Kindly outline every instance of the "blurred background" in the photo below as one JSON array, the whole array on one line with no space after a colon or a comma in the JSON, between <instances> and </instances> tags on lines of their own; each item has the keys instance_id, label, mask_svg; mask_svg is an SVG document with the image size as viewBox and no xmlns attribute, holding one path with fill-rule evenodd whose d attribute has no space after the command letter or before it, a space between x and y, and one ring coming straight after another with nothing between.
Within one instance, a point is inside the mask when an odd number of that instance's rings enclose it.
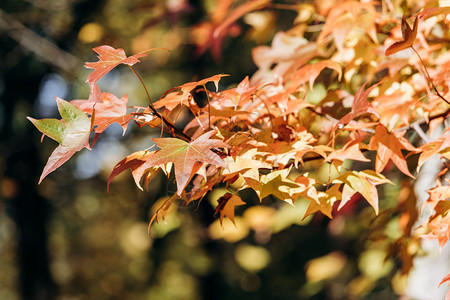
<instances>
[{"instance_id":1,"label":"blurred background","mask_svg":"<svg viewBox=\"0 0 450 300\"><path fill-rule=\"evenodd\" d=\"M227 219L222 227L213 213L218 199L225 191L219 188L210 193L202 202L186 207L179 206L177 212L153 227L152 239L147 236L148 221L165 198L173 194L175 185L161 176L154 179L148 192L142 192L135 185L129 172L116 178L106 193L106 182L114 165L128 154L151 146L151 138L159 136L159 132L131 125L125 136L117 123L108 129L91 151L83 150L37 185L42 170L56 143L46 138L41 144L41 135L26 118L59 118L54 96L68 100L88 98L89 88L85 81L90 71L83 67L84 61L97 61L93 48L105 44L124 49L128 55L154 47L163 47L172 51L154 51L136 65L154 100L171 87L221 73L231 74L219 82L223 88L238 83L256 70L251 57L251 49L257 45L269 44L275 32L289 29L298 13L286 7L299 1L284 1L279 8L253 12L238 21L217 46L208 44L208 34L229 12L227 5L235 6L240 1L190 0L153 1L146 0L0 0L0 299L330 299L396 299L406 279L399 274L399 258L389 255L401 233L398 228L398 210L389 209L373 223L374 211L368 206L342 211L331 221L319 215L302 220L307 204L299 201L295 207L269 198L259 205L255 194L249 191L241 196L248 204L237 208L236 227ZM148 105L143 88L127 67L118 67L99 82L100 88L117 96L129 95L129 105ZM387 190L383 205L388 208L396 203Z\"/></svg>"}]
</instances>

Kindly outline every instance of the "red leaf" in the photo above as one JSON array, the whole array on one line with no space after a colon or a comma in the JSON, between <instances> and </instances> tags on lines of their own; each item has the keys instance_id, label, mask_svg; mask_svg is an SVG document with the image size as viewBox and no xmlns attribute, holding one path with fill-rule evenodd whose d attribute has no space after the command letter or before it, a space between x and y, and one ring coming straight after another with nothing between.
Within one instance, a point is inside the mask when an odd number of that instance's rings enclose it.
<instances>
[{"instance_id":1,"label":"red leaf","mask_svg":"<svg viewBox=\"0 0 450 300\"><path fill-rule=\"evenodd\" d=\"M402 41L396 42L390 46L385 50L385 55L388 56L413 46L415 40L417 35L418 27L418 22L419 16L417 16L414 22L413 28L411 30L411 28L407 22L404 15L403 14L402 20L401 27L403 39Z\"/></svg>"},{"instance_id":2,"label":"red leaf","mask_svg":"<svg viewBox=\"0 0 450 300\"><path fill-rule=\"evenodd\" d=\"M105 75L119 64L125 64L131 66L139 62L138 58L146 56L152 49L144 51L132 56L127 57L124 50L120 48L116 49L112 47L107 45L103 45L93 49L98 55L99 61L95 62L86 62L84 67L94 69L94 70L88 77L87 81L90 85L92 87L99 79Z\"/></svg>"}]
</instances>

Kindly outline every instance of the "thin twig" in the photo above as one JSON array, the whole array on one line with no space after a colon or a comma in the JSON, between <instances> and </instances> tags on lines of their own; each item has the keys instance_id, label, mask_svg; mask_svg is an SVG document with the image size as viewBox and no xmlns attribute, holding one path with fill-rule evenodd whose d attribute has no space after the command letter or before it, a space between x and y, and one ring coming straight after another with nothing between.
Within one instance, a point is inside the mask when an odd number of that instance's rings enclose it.
<instances>
[{"instance_id":1,"label":"thin twig","mask_svg":"<svg viewBox=\"0 0 450 300\"><path fill-rule=\"evenodd\" d=\"M158 112L154 107L148 91L145 84L139 75L132 67L133 66L129 66L130 68L137 77L143 86L145 90L150 103L149 107L154 115L163 121L163 123L169 127L172 131L172 135L175 136L177 135L183 139L189 142L191 141L191 138L173 124L163 116L160 114Z\"/></svg>"},{"instance_id":2,"label":"thin twig","mask_svg":"<svg viewBox=\"0 0 450 300\"><path fill-rule=\"evenodd\" d=\"M431 84L435 91L438 96L448 104L450 105L450 102L441 95L437 89L433 82L421 57L418 52L417 52L413 46L411 46L411 49L415 52L422 64L424 68L427 78Z\"/></svg>"}]
</instances>

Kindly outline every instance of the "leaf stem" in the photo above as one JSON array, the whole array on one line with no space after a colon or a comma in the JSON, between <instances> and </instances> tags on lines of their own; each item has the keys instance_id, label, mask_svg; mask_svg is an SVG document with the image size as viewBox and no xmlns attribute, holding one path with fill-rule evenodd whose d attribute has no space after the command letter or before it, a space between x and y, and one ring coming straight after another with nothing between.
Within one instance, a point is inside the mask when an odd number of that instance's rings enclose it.
<instances>
[{"instance_id":1,"label":"leaf stem","mask_svg":"<svg viewBox=\"0 0 450 300\"><path fill-rule=\"evenodd\" d=\"M208 105L208 127L210 131L211 129L211 112L210 99L208 93L208 89L207 91L206 87L204 83L203 88L204 88L207 99Z\"/></svg>"},{"instance_id":2,"label":"leaf stem","mask_svg":"<svg viewBox=\"0 0 450 300\"><path fill-rule=\"evenodd\" d=\"M175 138L177 135L188 142L192 141L191 140L191 138L182 131L179 129L171 122L163 116L154 108L153 103L150 96L145 84L142 79L132 66L129 66L130 68L137 77L141 83L144 88L150 103L149 107L154 115L163 121L163 123L171 129L171 133Z\"/></svg>"},{"instance_id":3,"label":"leaf stem","mask_svg":"<svg viewBox=\"0 0 450 300\"><path fill-rule=\"evenodd\" d=\"M438 96L448 104L450 105L450 102L441 95L437 89L433 82L421 57L418 52L417 52L413 46L411 46L411 49L415 52L424 68L425 72L426 75L428 80L431 84L435 91Z\"/></svg>"}]
</instances>

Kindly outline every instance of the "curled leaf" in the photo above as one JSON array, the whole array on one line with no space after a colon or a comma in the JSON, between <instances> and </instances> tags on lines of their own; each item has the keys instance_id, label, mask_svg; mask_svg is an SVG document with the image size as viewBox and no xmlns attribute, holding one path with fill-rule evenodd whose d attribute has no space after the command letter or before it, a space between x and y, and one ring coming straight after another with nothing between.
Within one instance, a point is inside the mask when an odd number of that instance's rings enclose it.
<instances>
[{"instance_id":1,"label":"curled leaf","mask_svg":"<svg viewBox=\"0 0 450 300\"><path fill-rule=\"evenodd\" d=\"M385 50L385 55L388 56L396 53L407 48L412 47L416 38L418 29L418 24L419 16L417 16L414 22L413 28L411 30L411 28L407 22L404 15L403 14L402 20L401 27L403 39L402 41L396 42L390 46Z\"/></svg>"}]
</instances>

